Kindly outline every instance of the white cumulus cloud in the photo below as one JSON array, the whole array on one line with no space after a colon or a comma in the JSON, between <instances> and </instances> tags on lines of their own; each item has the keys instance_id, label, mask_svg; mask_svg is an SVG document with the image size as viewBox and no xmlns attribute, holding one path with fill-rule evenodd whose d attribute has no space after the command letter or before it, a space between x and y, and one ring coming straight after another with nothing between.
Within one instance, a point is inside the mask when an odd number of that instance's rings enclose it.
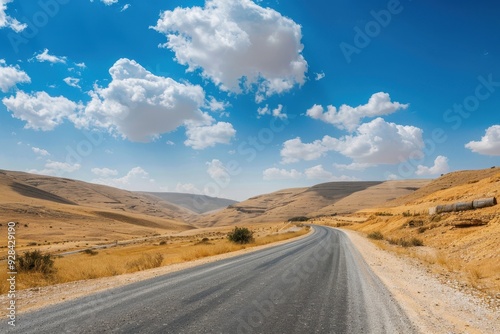
<instances>
[{"instance_id":1,"label":"white cumulus cloud","mask_svg":"<svg viewBox=\"0 0 500 334\"><path fill-rule=\"evenodd\" d=\"M249 0L234 1L230 0L207 0L204 7L178 8L163 12L154 29L166 35L168 41L163 45L175 52L176 59L180 64L188 66L188 71L201 70L203 76L210 79L223 90L239 93L250 91L256 88L256 98L258 102L272 95L288 91L297 85L302 85L305 81L305 75L308 65L301 52L303 51L301 26L272 9L264 8Z\"/></svg>"},{"instance_id":2,"label":"white cumulus cloud","mask_svg":"<svg viewBox=\"0 0 500 334\"><path fill-rule=\"evenodd\" d=\"M307 115L310 117L333 125L340 129L347 130L351 132L355 130L359 125L362 119L370 117L376 117L391 114L401 109L407 109L409 105L391 101L389 94L382 92L372 94L367 104L354 107L349 106L344 104L337 109L335 106L329 105L325 111L323 107L319 105L315 105L307 111Z\"/></svg>"},{"instance_id":3,"label":"white cumulus cloud","mask_svg":"<svg viewBox=\"0 0 500 334\"><path fill-rule=\"evenodd\" d=\"M299 179L303 177L302 173L294 169L290 170L275 168L270 168L263 171L263 179L266 180L282 180Z\"/></svg>"},{"instance_id":4,"label":"white cumulus cloud","mask_svg":"<svg viewBox=\"0 0 500 334\"><path fill-rule=\"evenodd\" d=\"M7 4L12 2L14 0L0 0L0 29L5 28L9 28L18 33L24 30L27 26L27 24L21 23L16 19L11 17L10 16L6 14L7 8Z\"/></svg>"},{"instance_id":5,"label":"white cumulus cloud","mask_svg":"<svg viewBox=\"0 0 500 334\"><path fill-rule=\"evenodd\" d=\"M66 98L61 96L57 97L53 97L44 92L37 92L32 95L19 91L13 96L2 99L3 104L13 113L13 117L22 120L26 122L25 127L36 130L48 131L52 130L63 122L65 118L69 117L75 113L79 107L75 102L71 101Z\"/></svg>"},{"instance_id":6,"label":"white cumulus cloud","mask_svg":"<svg viewBox=\"0 0 500 334\"><path fill-rule=\"evenodd\" d=\"M5 60L0 59L0 91L4 92L4 93L8 92L11 88L15 86L19 83L30 83L31 79L24 71L20 70L19 66L7 66Z\"/></svg>"},{"instance_id":7,"label":"white cumulus cloud","mask_svg":"<svg viewBox=\"0 0 500 334\"><path fill-rule=\"evenodd\" d=\"M218 144L229 144L232 138L236 135L236 131L230 123L224 122L220 122L210 125L188 125L187 127L186 134L188 138L184 143L187 146L191 147L196 150L201 150L209 147L213 147Z\"/></svg>"},{"instance_id":8,"label":"white cumulus cloud","mask_svg":"<svg viewBox=\"0 0 500 334\"><path fill-rule=\"evenodd\" d=\"M435 160L433 166L429 167L421 165L417 166L417 171L414 173L420 176L429 175L438 175L447 173L449 171L448 158L443 156L438 156Z\"/></svg>"},{"instance_id":9,"label":"white cumulus cloud","mask_svg":"<svg viewBox=\"0 0 500 334\"><path fill-rule=\"evenodd\" d=\"M493 125L487 129L485 134L480 141L471 141L464 146L469 149L473 152L478 153L484 155L496 156L500 156L500 125Z\"/></svg>"},{"instance_id":10,"label":"white cumulus cloud","mask_svg":"<svg viewBox=\"0 0 500 334\"><path fill-rule=\"evenodd\" d=\"M145 142L158 138L160 134L169 132L174 130L189 120L205 121L206 117L199 109L205 104L205 92L200 86L179 83L172 79L153 75L134 60L120 59L109 70L112 80L106 88L96 86L91 93L92 100L87 104L84 112L74 122L79 127L87 127L92 126L106 129L132 141Z\"/></svg>"},{"instance_id":11,"label":"white cumulus cloud","mask_svg":"<svg viewBox=\"0 0 500 334\"><path fill-rule=\"evenodd\" d=\"M422 129L412 126L405 126L385 121L381 117L370 122L363 124L359 127L354 135L345 136L337 140L332 140L332 149L352 159L355 163L378 164L395 164L407 160L411 157L421 157L424 146Z\"/></svg>"},{"instance_id":12,"label":"white cumulus cloud","mask_svg":"<svg viewBox=\"0 0 500 334\"><path fill-rule=\"evenodd\" d=\"M387 122L380 117L368 123L362 124L357 130L355 134L344 136L339 139L326 136L311 143L303 143L299 137L285 142L281 151L282 163L291 163L303 160L309 161L319 159L331 151L339 152L343 155L352 159L354 163L375 165L380 164L395 164L407 160L411 157L421 157L424 144L422 137L423 131L417 127L411 126L405 126Z\"/></svg>"},{"instance_id":13,"label":"white cumulus cloud","mask_svg":"<svg viewBox=\"0 0 500 334\"><path fill-rule=\"evenodd\" d=\"M309 161L318 159L324 156L327 152L331 150L324 144L322 140L317 140L312 143L303 143L300 137L286 141L283 145L283 147L280 153L282 158L282 163L286 164L291 163L298 162L302 160Z\"/></svg>"}]
</instances>

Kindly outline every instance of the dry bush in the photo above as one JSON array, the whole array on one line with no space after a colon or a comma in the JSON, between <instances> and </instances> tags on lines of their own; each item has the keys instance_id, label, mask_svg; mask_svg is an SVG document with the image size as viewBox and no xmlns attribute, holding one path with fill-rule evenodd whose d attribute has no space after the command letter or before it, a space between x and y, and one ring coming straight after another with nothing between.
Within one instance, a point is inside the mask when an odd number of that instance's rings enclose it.
<instances>
[{"instance_id":1,"label":"dry bush","mask_svg":"<svg viewBox=\"0 0 500 334\"><path fill-rule=\"evenodd\" d=\"M163 261L164 257L161 253L157 253L153 255L149 254L144 254L139 258L135 260L131 261L126 264L126 266L129 271L129 272L133 272L150 269L160 267Z\"/></svg>"},{"instance_id":2,"label":"dry bush","mask_svg":"<svg viewBox=\"0 0 500 334\"><path fill-rule=\"evenodd\" d=\"M376 240L383 240L384 238L383 234L379 231L374 231L376 232L372 232L367 235L368 238Z\"/></svg>"}]
</instances>

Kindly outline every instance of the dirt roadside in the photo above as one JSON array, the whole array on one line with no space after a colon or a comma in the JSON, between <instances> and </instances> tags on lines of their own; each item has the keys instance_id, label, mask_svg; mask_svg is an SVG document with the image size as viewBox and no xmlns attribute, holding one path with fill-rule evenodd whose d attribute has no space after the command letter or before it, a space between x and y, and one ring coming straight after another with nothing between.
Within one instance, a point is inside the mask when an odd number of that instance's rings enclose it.
<instances>
[{"instance_id":1,"label":"dirt roadside","mask_svg":"<svg viewBox=\"0 0 500 334\"><path fill-rule=\"evenodd\" d=\"M473 333L490 334L498 333L500 326L499 310L493 310L481 299L465 293L443 283L433 274L415 260L408 258L403 258L379 248L359 233L348 230L341 230L346 233L371 268L382 281L400 304L411 320L422 333Z\"/></svg>"}]
</instances>

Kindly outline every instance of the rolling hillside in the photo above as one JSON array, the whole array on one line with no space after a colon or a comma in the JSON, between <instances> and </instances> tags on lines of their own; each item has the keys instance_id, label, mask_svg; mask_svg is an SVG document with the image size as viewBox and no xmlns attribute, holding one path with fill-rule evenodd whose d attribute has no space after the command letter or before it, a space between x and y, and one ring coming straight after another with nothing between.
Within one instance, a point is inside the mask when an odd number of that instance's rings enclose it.
<instances>
[{"instance_id":1,"label":"rolling hillside","mask_svg":"<svg viewBox=\"0 0 500 334\"><path fill-rule=\"evenodd\" d=\"M43 249L60 251L130 239L183 231L196 228L189 223L197 213L158 197L74 180L19 172L0 170L0 232L7 229L6 223L10 221L17 222L17 241L20 248L35 244ZM219 199L215 199L211 207L215 207Z\"/></svg>"},{"instance_id":2,"label":"rolling hillside","mask_svg":"<svg viewBox=\"0 0 500 334\"><path fill-rule=\"evenodd\" d=\"M429 208L440 205L472 201L478 199L494 197L500 201L500 167L481 170L459 171L447 174L410 194L376 207L359 211L356 215L367 217L366 221L360 224L352 224L350 228L368 233L381 232L385 239L395 240L416 238L422 240L425 247L414 250L416 256L432 263L438 263L446 267L451 271L459 273L469 279L481 290L500 292L500 211L500 205L474 210L429 215ZM334 216L329 221L335 223Z\"/></svg>"},{"instance_id":3,"label":"rolling hillside","mask_svg":"<svg viewBox=\"0 0 500 334\"><path fill-rule=\"evenodd\" d=\"M364 208L382 204L389 200L411 193L429 182L428 180L407 180L409 181L367 182L335 182L325 183L306 188L296 188L283 190L269 194L253 197L246 201L232 205L226 209L210 215L199 217L196 221L197 225L212 226L217 226L246 223L252 223L284 221L297 216L305 216L312 217L320 215L326 215L351 213Z\"/></svg>"}]
</instances>

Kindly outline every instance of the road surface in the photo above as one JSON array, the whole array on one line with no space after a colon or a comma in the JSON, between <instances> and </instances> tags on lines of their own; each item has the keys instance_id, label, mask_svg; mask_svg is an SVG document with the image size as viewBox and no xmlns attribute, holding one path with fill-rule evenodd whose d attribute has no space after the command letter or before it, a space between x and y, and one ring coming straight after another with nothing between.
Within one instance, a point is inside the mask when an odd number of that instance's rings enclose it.
<instances>
[{"instance_id":1,"label":"road surface","mask_svg":"<svg viewBox=\"0 0 500 334\"><path fill-rule=\"evenodd\" d=\"M315 226L312 234L304 238L274 247L143 281L42 309L38 311L18 315L15 329L7 332L32 333L182 333L188 334L203 333L287 333L412 333L417 332L400 307L377 277L373 273L344 233L327 227ZM8 327L4 321L1 332Z\"/></svg>"}]
</instances>

